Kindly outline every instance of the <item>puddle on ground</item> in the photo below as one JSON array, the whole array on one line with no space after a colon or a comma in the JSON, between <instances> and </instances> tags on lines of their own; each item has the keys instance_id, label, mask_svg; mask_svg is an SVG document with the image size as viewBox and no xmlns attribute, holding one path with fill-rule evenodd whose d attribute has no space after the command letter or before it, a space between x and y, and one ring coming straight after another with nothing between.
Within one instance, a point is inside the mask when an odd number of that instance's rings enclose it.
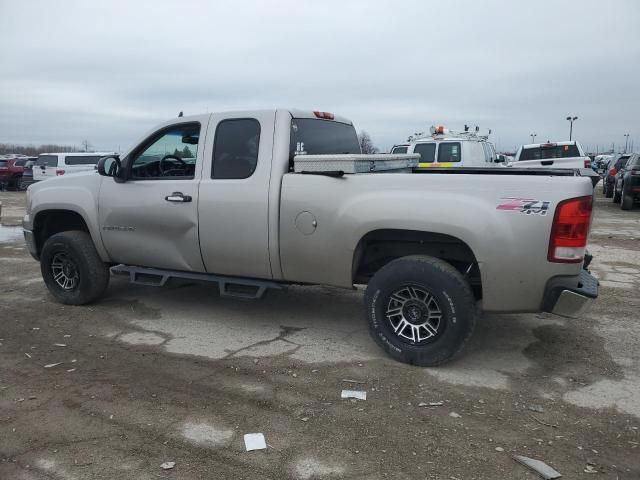
<instances>
[{"instance_id":1,"label":"puddle on ground","mask_svg":"<svg viewBox=\"0 0 640 480\"><path fill-rule=\"evenodd\" d=\"M5 226L0 224L0 244L7 243L12 243L23 238L22 228L18 226Z\"/></svg>"}]
</instances>

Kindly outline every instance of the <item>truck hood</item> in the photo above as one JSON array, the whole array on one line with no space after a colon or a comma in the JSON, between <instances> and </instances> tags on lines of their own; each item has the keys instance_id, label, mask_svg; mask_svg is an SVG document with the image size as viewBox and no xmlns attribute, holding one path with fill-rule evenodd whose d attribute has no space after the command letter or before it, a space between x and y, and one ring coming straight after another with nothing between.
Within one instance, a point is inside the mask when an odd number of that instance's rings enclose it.
<instances>
[{"instance_id":1,"label":"truck hood","mask_svg":"<svg viewBox=\"0 0 640 480\"><path fill-rule=\"evenodd\" d=\"M32 194L53 188L53 189L68 187L84 187L92 190L95 188L96 193L102 178L96 171L88 171L84 172L80 172L69 175L63 175L36 182L28 187Z\"/></svg>"}]
</instances>

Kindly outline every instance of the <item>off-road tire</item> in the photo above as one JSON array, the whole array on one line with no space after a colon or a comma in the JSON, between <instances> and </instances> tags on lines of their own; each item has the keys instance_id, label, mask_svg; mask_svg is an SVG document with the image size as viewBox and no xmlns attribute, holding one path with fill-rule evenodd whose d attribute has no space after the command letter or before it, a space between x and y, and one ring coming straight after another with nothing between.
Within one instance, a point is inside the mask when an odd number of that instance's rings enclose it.
<instances>
[{"instance_id":1,"label":"off-road tire","mask_svg":"<svg viewBox=\"0 0 640 480\"><path fill-rule=\"evenodd\" d=\"M51 236L44 244L40 257L41 270L44 281L51 294L61 303L73 305L81 305L90 303L101 297L108 285L109 279L109 268L100 258L88 233L83 231L65 231ZM54 278L52 263L57 254L63 254L74 263L78 274L77 284L74 288L66 290L59 285Z\"/></svg>"},{"instance_id":2,"label":"off-road tire","mask_svg":"<svg viewBox=\"0 0 640 480\"><path fill-rule=\"evenodd\" d=\"M365 303L370 332L375 341L394 359L406 363L421 366L435 366L443 364L454 358L463 348L471 336L475 327L477 314L476 302L472 290L462 274L449 264L434 257L416 255L403 257L392 261L383 267L371 278L365 293ZM441 324L433 338L422 342L412 342L402 338L396 333L386 311L392 294L407 285L413 285L431 294L442 312Z\"/></svg>"}]
</instances>

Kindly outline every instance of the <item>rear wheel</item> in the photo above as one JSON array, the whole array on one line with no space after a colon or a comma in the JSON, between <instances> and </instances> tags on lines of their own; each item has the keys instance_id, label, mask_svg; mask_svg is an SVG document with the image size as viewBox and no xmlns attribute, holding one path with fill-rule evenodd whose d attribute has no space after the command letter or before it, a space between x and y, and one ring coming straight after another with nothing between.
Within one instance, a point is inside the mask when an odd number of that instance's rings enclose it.
<instances>
[{"instance_id":1,"label":"rear wheel","mask_svg":"<svg viewBox=\"0 0 640 480\"><path fill-rule=\"evenodd\" d=\"M612 198L613 194L612 187L605 179L605 188L606 186L605 193L605 197L608 198Z\"/></svg>"},{"instance_id":2,"label":"rear wheel","mask_svg":"<svg viewBox=\"0 0 640 480\"><path fill-rule=\"evenodd\" d=\"M633 207L634 201L634 197L623 189L621 203L621 209L624 210L631 210Z\"/></svg>"},{"instance_id":3,"label":"rear wheel","mask_svg":"<svg viewBox=\"0 0 640 480\"><path fill-rule=\"evenodd\" d=\"M621 193L618 192L617 187L618 186L614 185L613 190L613 202L616 203L620 203L621 201L621 197L622 197Z\"/></svg>"},{"instance_id":4,"label":"rear wheel","mask_svg":"<svg viewBox=\"0 0 640 480\"><path fill-rule=\"evenodd\" d=\"M43 247L40 259L42 276L47 287L53 296L62 303L67 304L80 305L92 302L101 296L107 287L109 279L109 270L107 265L102 262L88 233L81 231L66 231L52 236L46 241Z\"/></svg>"},{"instance_id":5,"label":"rear wheel","mask_svg":"<svg viewBox=\"0 0 640 480\"><path fill-rule=\"evenodd\" d=\"M476 321L476 308L474 296L468 283L456 269L444 261L429 256L406 256L388 263L373 276L366 290L365 299L370 332L377 343L393 358L402 362L422 366L436 366L448 361L461 351L473 332Z\"/></svg>"}]
</instances>

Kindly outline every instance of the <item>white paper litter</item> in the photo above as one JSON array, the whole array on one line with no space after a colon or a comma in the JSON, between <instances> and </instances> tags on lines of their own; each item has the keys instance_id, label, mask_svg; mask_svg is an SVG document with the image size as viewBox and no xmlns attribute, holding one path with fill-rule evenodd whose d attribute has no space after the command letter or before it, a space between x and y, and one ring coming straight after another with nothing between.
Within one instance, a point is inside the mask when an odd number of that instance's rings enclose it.
<instances>
[{"instance_id":1,"label":"white paper litter","mask_svg":"<svg viewBox=\"0 0 640 480\"><path fill-rule=\"evenodd\" d=\"M57 362L59 363L54 363L45 365L44 368L51 368L62 364L64 362Z\"/></svg>"},{"instance_id":2,"label":"white paper litter","mask_svg":"<svg viewBox=\"0 0 640 480\"><path fill-rule=\"evenodd\" d=\"M54 346L59 347L65 347L68 345L61 343L55 343Z\"/></svg>"},{"instance_id":3,"label":"white paper litter","mask_svg":"<svg viewBox=\"0 0 640 480\"><path fill-rule=\"evenodd\" d=\"M448 415L451 417L455 418L459 418L462 416L456 412L452 412Z\"/></svg>"},{"instance_id":4,"label":"white paper litter","mask_svg":"<svg viewBox=\"0 0 640 480\"><path fill-rule=\"evenodd\" d=\"M341 394L341 398L343 399L347 399L352 398L362 400L366 400L367 393L366 391L346 390L342 390Z\"/></svg>"},{"instance_id":5,"label":"white paper litter","mask_svg":"<svg viewBox=\"0 0 640 480\"><path fill-rule=\"evenodd\" d=\"M244 435L244 440L247 453L249 451L257 450L266 449L266 442L263 433L250 433Z\"/></svg>"},{"instance_id":6,"label":"white paper litter","mask_svg":"<svg viewBox=\"0 0 640 480\"><path fill-rule=\"evenodd\" d=\"M167 470L172 469L175 467L176 463L174 462L165 462L160 465L160 466L163 470Z\"/></svg>"},{"instance_id":7,"label":"white paper litter","mask_svg":"<svg viewBox=\"0 0 640 480\"><path fill-rule=\"evenodd\" d=\"M417 405L420 407L430 407L443 406L445 402L439 401L436 402L421 402Z\"/></svg>"}]
</instances>

